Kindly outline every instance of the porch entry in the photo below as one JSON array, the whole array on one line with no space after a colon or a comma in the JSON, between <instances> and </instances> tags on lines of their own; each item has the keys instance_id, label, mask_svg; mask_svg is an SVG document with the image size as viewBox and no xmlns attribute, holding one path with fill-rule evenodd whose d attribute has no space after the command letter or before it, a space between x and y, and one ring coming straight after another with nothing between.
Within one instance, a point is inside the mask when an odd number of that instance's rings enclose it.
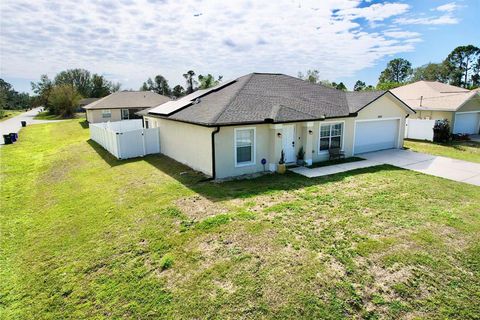
<instances>
[{"instance_id":1,"label":"porch entry","mask_svg":"<svg viewBox=\"0 0 480 320\"><path fill-rule=\"evenodd\" d=\"M286 163L296 162L295 141L295 125L283 125L282 135L283 139L283 149L285 153L285 157Z\"/></svg>"}]
</instances>

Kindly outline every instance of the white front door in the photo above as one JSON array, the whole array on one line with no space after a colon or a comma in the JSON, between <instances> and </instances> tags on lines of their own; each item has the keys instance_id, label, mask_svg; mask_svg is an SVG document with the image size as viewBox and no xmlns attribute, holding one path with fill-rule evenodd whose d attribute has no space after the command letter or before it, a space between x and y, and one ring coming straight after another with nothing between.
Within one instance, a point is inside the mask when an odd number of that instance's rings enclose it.
<instances>
[{"instance_id":1,"label":"white front door","mask_svg":"<svg viewBox=\"0 0 480 320\"><path fill-rule=\"evenodd\" d=\"M453 133L475 134L479 134L480 118L480 112L471 112L469 113L456 113L454 123L454 128Z\"/></svg>"},{"instance_id":2,"label":"white front door","mask_svg":"<svg viewBox=\"0 0 480 320\"><path fill-rule=\"evenodd\" d=\"M355 134L354 149L355 154L363 153L393 148L397 148L397 145L399 137L399 119L386 119L384 120L360 121L356 122Z\"/></svg>"},{"instance_id":3,"label":"white front door","mask_svg":"<svg viewBox=\"0 0 480 320\"><path fill-rule=\"evenodd\" d=\"M295 145L295 125L284 125L283 128L282 132L283 142L283 149L285 153L286 163L296 162Z\"/></svg>"}]
</instances>

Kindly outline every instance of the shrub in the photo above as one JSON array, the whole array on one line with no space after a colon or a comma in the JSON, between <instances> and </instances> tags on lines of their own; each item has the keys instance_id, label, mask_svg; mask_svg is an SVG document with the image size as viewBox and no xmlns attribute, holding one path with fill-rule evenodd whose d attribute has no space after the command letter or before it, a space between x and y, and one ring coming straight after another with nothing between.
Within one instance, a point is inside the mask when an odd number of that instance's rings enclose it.
<instances>
[{"instance_id":1,"label":"shrub","mask_svg":"<svg viewBox=\"0 0 480 320\"><path fill-rule=\"evenodd\" d=\"M442 120L436 120L433 128L434 134L434 138L433 138L435 142L446 142L449 140L450 132L450 128L449 121L446 119Z\"/></svg>"},{"instance_id":2,"label":"shrub","mask_svg":"<svg viewBox=\"0 0 480 320\"><path fill-rule=\"evenodd\" d=\"M172 267L174 262L174 257L170 253L166 253L160 260L160 266L162 270L164 270L168 269Z\"/></svg>"},{"instance_id":3,"label":"shrub","mask_svg":"<svg viewBox=\"0 0 480 320\"><path fill-rule=\"evenodd\" d=\"M82 97L80 95L74 87L70 85L56 85L52 90L50 96L49 101L51 105L51 111L55 114L60 115L63 117L72 117L79 102Z\"/></svg>"}]
</instances>

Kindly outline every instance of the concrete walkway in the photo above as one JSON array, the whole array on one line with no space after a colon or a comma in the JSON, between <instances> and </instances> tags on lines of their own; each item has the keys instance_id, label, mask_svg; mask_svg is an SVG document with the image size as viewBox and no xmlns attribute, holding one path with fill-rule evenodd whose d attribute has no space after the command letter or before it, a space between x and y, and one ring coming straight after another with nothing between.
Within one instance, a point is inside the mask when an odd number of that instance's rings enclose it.
<instances>
[{"instance_id":1,"label":"concrete walkway","mask_svg":"<svg viewBox=\"0 0 480 320\"><path fill-rule=\"evenodd\" d=\"M0 145L4 145L3 134L14 133L18 133L22 127L21 125L21 121L26 121L27 125L46 123L65 121L63 120L35 120L34 117L40 112L42 108L38 107L40 108L35 108L29 111L16 116L1 122L0 123Z\"/></svg>"},{"instance_id":2,"label":"concrete walkway","mask_svg":"<svg viewBox=\"0 0 480 320\"><path fill-rule=\"evenodd\" d=\"M368 167L384 164L388 164L394 166L448 179L480 186L480 163L475 163L438 156L398 149L380 151L362 154L357 156L367 160L348 163L310 169L310 168L301 167L290 169L292 171L310 178L322 176Z\"/></svg>"}]
</instances>

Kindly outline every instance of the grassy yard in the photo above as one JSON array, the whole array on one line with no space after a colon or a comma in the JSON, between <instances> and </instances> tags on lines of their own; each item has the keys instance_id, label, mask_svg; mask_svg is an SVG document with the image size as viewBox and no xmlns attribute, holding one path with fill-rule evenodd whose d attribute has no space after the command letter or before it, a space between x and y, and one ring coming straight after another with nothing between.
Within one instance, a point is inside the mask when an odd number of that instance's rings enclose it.
<instances>
[{"instance_id":1,"label":"grassy yard","mask_svg":"<svg viewBox=\"0 0 480 320\"><path fill-rule=\"evenodd\" d=\"M403 146L413 151L427 153L435 155L448 157L467 161L476 162L480 163L480 143L472 141L454 141L446 143L437 143L424 141L406 140L405 141Z\"/></svg>"},{"instance_id":2,"label":"grassy yard","mask_svg":"<svg viewBox=\"0 0 480 320\"><path fill-rule=\"evenodd\" d=\"M0 122L9 119L22 113L26 111L23 110L3 110L3 112L0 111L0 114L4 114L2 115L4 116L0 117Z\"/></svg>"},{"instance_id":3,"label":"grassy yard","mask_svg":"<svg viewBox=\"0 0 480 320\"><path fill-rule=\"evenodd\" d=\"M118 162L89 139L80 119L65 122L30 126L21 131L18 144L1 147L0 314L2 319L74 319L83 318L180 319L231 318L402 319L427 318L478 319L480 308L480 194L478 187L387 166L374 167L311 180L294 174L264 176L256 179L223 183L201 182L202 176L162 155Z\"/></svg>"},{"instance_id":4,"label":"grassy yard","mask_svg":"<svg viewBox=\"0 0 480 320\"><path fill-rule=\"evenodd\" d=\"M66 119L59 115L51 114L51 113L47 111L45 111L38 113L34 118L34 119L39 120L61 120ZM77 113L72 117L75 118L85 118L85 113Z\"/></svg>"}]
</instances>

